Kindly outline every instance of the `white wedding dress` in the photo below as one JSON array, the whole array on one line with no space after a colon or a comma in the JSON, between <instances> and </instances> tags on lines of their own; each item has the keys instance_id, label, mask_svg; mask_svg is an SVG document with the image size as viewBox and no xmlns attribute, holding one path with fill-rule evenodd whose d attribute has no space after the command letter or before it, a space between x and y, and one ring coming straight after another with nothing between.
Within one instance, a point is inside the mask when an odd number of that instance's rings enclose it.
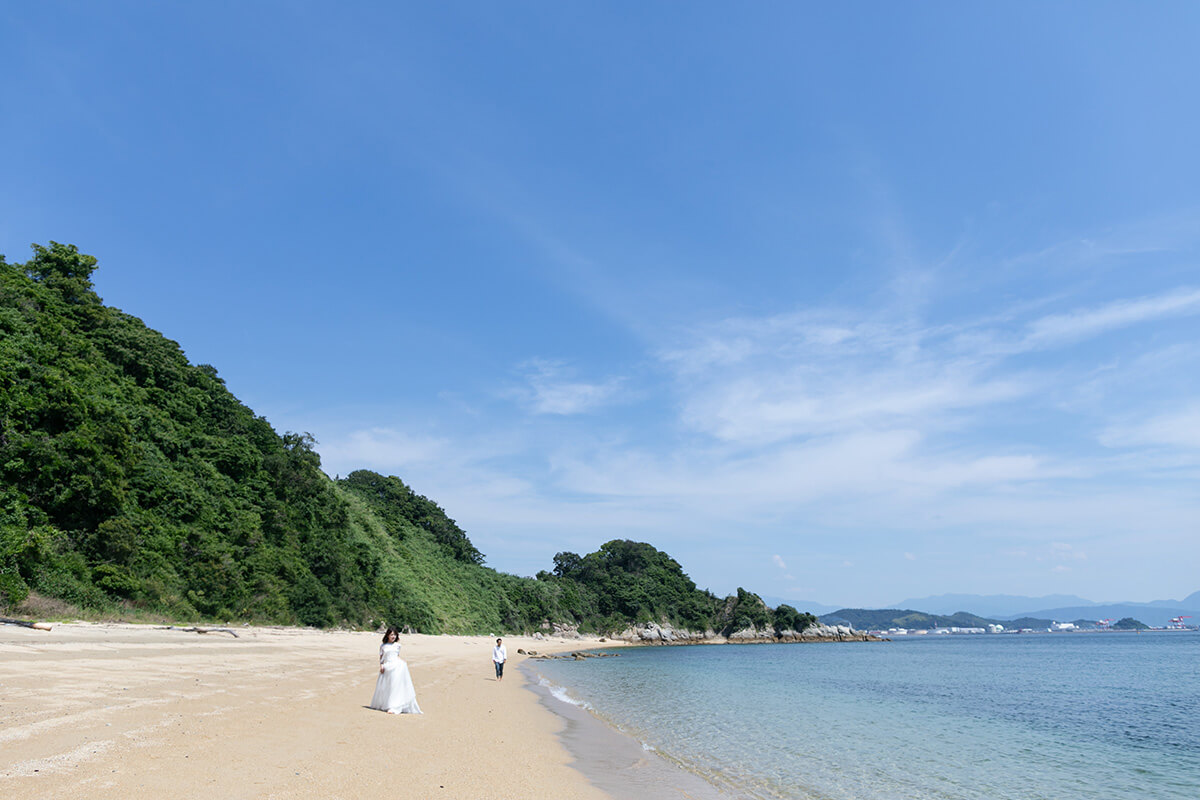
<instances>
[{"instance_id":1,"label":"white wedding dress","mask_svg":"<svg viewBox=\"0 0 1200 800\"><path fill-rule=\"evenodd\" d=\"M370 704L371 708L385 711L396 714L405 713L422 714L416 699L415 691L406 662L399 657L400 643L381 644L380 651L380 663L383 669L378 678L375 690Z\"/></svg>"}]
</instances>

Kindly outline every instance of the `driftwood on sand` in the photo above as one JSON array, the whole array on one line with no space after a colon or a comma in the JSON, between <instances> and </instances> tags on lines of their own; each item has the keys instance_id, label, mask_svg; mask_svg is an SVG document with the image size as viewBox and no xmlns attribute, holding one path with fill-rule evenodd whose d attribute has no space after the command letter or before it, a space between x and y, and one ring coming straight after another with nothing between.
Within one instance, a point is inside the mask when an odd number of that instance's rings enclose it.
<instances>
[{"instance_id":1,"label":"driftwood on sand","mask_svg":"<svg viewBox=\"0 0 1200 800\"><path fill-rule=\"evenodd\" d=\"M198 634L217 633L226 633L235 638L239 638L236 632L227 628L212 628L190 627L184 628L176 626L163 626L156 629L163 630L175 630L185 632L193 632Z\"/></svg>"},{"instance_id":2,"label":"driftwood on sand","mask_svg":"<svg viewBox=\"0 0 1200 800\"><path fill-rule=\"evenodd\" d=\"M203 628L198 626L183 628L176 626L159 626L158 630L176 630L184 632L193 632L198 634L217 633L225 633L239 639L237 632L227 628ZM10 624L38 630L49 631L53 629L53 624L5 617L0 617L0 624Z\"/></svg>"},{"instance_id":3,"label":"driftwood on sand","mask_svg":"<svg viewBox=\"0 0 1200 800\"><path fill-rule=\"evenodd\" d=\"M52 630L52 625L48 623L31 621L4 617L0 617L0 624L11 624L38 630L48 631Z\"/></svg>"}]
</instances>

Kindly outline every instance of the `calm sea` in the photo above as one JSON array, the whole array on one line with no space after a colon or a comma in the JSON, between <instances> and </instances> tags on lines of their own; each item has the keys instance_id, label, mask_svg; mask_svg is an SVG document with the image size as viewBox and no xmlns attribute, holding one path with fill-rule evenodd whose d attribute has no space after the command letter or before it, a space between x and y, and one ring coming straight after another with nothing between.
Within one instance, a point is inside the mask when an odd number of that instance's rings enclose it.
<instances>
[{"instance_id":1,"label":"calm sea","mask_svg":"<svg viewBox=\"0 0 1200 800\"><path fill-rule=\"evenodd\" d=\"M733 796L764 799L887 800L945 798L991 800L1195 800L1200 797L1200 634L1193 632L933 636L874 643L627 648L616 658L530 662L561 703L579 704L661 756L705 777Z\"/></svg>"}]
</instances>

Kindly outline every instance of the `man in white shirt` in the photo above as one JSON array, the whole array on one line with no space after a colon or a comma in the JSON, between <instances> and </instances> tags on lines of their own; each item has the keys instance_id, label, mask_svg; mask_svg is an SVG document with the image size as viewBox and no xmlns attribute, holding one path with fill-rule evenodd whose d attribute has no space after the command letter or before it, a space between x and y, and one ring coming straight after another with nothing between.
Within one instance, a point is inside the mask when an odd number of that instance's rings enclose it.
<instances>
[{"instance_id":1,"label":"man in white shirt","mask_svg":"<svg viewBox=\"0 0 1200 800\"><path fill-rule=\"evenodd\" d=\"M493 661L495 669L497 682L502 681L503 675L504 665L507 659L507 652L505 647L502 642L502 639L498 638L493 649Z\"/></svg>"}]
</instances>

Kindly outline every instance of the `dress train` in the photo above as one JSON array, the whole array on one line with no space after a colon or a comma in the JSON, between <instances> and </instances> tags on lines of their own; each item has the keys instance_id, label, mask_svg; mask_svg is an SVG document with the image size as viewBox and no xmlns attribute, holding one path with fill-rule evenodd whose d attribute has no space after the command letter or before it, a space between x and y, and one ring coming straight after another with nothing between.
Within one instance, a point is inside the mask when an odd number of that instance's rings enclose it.
<instances>
[{"instance_id":1,"label":"dress train","mask_svg":"<svg viewBox=\"0 0 1200 800\"><path fill-rule=\"evenodd\" d=\"M417 702L414 688L406 662L399 657L400 644L395 643L381 645L380 660L383 670L378 677L376 687L370 704L371 708L396 714L405 713L422 713Z\"/></svg>"}]
</instances>

